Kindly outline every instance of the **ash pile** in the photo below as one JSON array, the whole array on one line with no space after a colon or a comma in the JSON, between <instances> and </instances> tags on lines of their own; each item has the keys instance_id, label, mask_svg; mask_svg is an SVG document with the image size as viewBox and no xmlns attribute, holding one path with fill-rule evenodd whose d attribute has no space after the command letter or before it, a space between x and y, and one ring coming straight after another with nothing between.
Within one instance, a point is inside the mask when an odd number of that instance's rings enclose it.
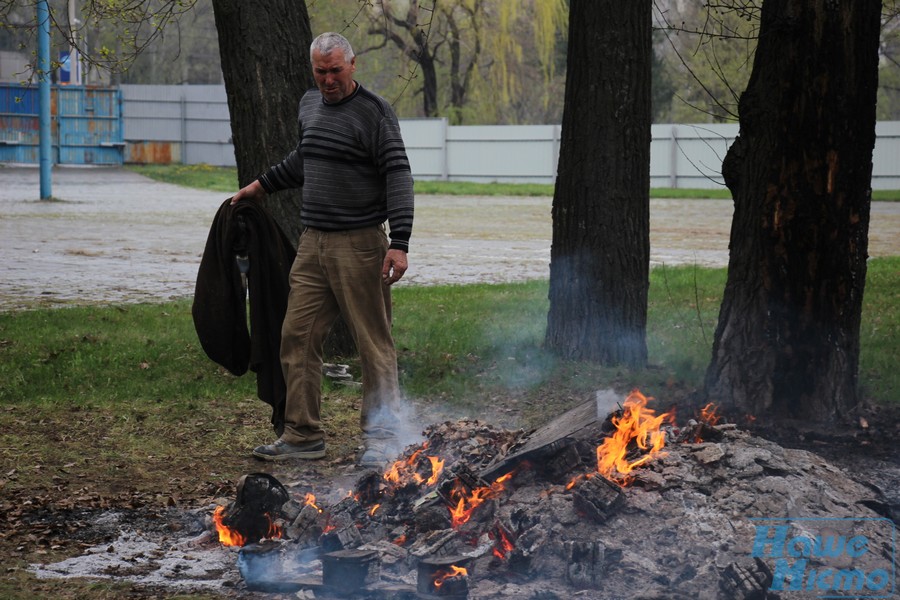
<instances>
[{"instance_id":1,"label":"ash pile","mask_svg":"<svg viewBox=\"0 0 900 600\"><path fill-rule=\"evenodd\" d=\"M819 598L826 592L852 597L894 590L894 523L883 515L884 504L876 486L861 484L816 454L782 447L722 422L709 406L680 427L671 413L657 413L637 390L623 400L607 391L533 432L501 430L472 419L429 426L423 443L410 448L383 472L368 471L340 496L328 492L329 501L317 500L313 490L294 496L269 474L246 475L234 501L218 510L215 520L221 542L240 546L237 565L248 589L320 598L674 598L744 600L770 598Z\"/></svg>"}]
</instances>

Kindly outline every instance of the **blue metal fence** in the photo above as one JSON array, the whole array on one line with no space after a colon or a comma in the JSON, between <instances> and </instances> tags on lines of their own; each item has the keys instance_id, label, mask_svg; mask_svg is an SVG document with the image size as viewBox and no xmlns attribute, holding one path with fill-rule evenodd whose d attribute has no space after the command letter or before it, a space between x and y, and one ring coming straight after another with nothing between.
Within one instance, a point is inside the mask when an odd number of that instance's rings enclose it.
<instances>
[{"instance_id":1,"label":"blue metal fence","mask_svg":"<svg viewBox=\"0 0 900 600\"><path fill-rule=\"evenodd\" d=\"M60 164L122 165L124 161L124 143L122 121L122 98L120 89L55 85L51 91L51 137L53 148L53 162ZM0 162L39 163L39 100L37 87L14 84L0 84Z\"/></svg>"}]
</instances>

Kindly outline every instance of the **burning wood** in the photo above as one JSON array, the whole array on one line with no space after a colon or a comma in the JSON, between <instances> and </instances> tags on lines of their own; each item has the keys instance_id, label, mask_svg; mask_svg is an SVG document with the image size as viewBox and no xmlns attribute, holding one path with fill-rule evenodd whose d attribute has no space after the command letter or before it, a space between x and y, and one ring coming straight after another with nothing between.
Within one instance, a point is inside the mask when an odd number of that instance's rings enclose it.
<instances>
[{"instance_id":1,"label":"burning wood","mask_svg":"<svg viewBox=\"0 0 900 600\"><path fill-rule=\"evenodd\" d=\"M417 594L425 598L467 598L472 573L513 575L521 581L531 580L543 572L561 573L570 587L593 590L603 585L610 560L621 560L621 549L610 555L605 544L593 536L613 518L623 518L627 485L636 484L642 494L672 486L667 472L672 463L656 462L678 445L679 455L702 467L728 460L725 443L696 440L724 440L735 427L721 424L713 404L702 408L686 429L675 426L673 412L658 413L647 405L653 400L634 390L611 415L589 417L594 406L580 407L527 437L490 436L478 422L458 422L457 428L475 427L484 439L502 440L507 453L481 453L471 463L462 448L471 449L473 444L462 444L466 437L445 424L431 429L426 443L410 448L382 473L371 470L358 479L355 487L332 506L307 492L288 533L291 540L327 553L323 569L326 588L373 592L386 574L374 564L377 557L391 555L390 565L418 564ZM735 589L751 585L738 569L732 568L727 574Z\"/></svg>"},{"instance_id":2,"label":"burning wood","mask_svg":"<svg viewBox=\"0 0 900 600\"><path fill-rule=\"evenodd\" d=\"M572 491L576 510L598 523L604 522L618 509L625 503L625 495L619 487L603 477L588 477Z\"/></svg>"},{"instance_id":3,"label":"burning wood","mask_svg":"<svg viewBox=\"0 0 900 600\"><path fill-rule=\"evenodd\" d=\"M648 398L635 389L626 399L620 416L611 416L611 422L615 429L612 435L604 439L597 449L597 471L604 477L624 487L632 480L631 472L636 468L659 456L664 456L662 449L665 445L666 434L661 428L662 424L671 418L669 412L656 415L653 409L647 408ZM633 458L635 448L637 456Z\"/></svg>"},{"instance_id":4,"label":"burning wood","mask_svg":"<svg viewBox=\"0 0 900 600\"><path fill-rule=\"evenodd\" d=\"M429 447L427 442L412 453L407 459L395 461L388 470L384 473L383 478L394 488L408 485L423 486L432 486L436 484L444 466L444 460L437 456L424 456L424 451Z\"/></svg>"},{"instance_id":5,"label":"burning wood","mask_svg":"<svg viewBox=\"0 0 900 600\"><path fill-rule=\"evenodd\" d=\"M417 579L417 588L418 596L423 598L464 599L468 597L468 580L469 574L468 559L460 556L440 559L426 559L418 562Z\"/></svg>"}]
</instances>

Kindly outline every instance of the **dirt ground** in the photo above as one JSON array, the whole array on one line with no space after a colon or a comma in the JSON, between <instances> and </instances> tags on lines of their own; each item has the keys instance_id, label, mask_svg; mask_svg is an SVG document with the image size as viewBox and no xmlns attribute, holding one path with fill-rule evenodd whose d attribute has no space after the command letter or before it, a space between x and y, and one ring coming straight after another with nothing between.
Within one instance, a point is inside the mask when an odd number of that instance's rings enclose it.
<instances>
[{"instance_id":1,"label":"dirt ground","mask_svg":"<svg viewBox=\"0 0 900 600\"><path fill-rule=\"evenodd\" d=\"M214 214L226 195L155 182L121 168L59 167L53 170L52 201L39 201L39 170L35 167L0 167L0 237L2 248L0 311L25 306L91 302L119 302L168 300L192 295L200 258ZM401 285L463 284L479 282L508 282L549 277L551 234L551 198L422 196L417 198L416 218L410 254L410 269ZM728 201L652 199L651 204L651 264L726 266L733 203ZM870 253L873 257L900 255L900 203L875 203L871 211Z\"/></svg>"}]
</instances>

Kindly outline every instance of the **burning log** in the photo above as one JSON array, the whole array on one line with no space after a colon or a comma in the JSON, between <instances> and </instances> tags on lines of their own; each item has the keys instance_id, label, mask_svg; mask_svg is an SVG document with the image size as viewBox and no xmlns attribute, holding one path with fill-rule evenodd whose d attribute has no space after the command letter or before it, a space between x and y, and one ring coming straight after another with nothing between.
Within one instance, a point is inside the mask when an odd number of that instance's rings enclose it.
<instances>
[{"instance_id":1,"label":"burning log","mask_svg":"<svg viewBox=\"0 0 900 600\"><path fill-rule=\"evenodd\" d=\"M342 550L325 554L322 560L324 585L334 589L344 594L352 594L378 582L380 578L381 561L377 551L371 550Z\"/></svg>"},{"instance_id":2,"label":"burning log","mask_svg":"<svg viewBox=\"0 0 900 600\"><path fill-rule=\"evenodd\" d=\"M604 522L625 503L625 496L620 487L610 482L605 477L595 476L583 480L574 487L572 492L575 509L598 523Z\"/></svg>"},{"instance_id":3,"label":"burning log","mask_svg":"<svg viewBox=\"0 0 900 600\"><path fill-rule=\"evenodd\" d=\"M417 572L417 592L420 598L467 599L468 593L469 561L463 557L451 557L453 558L431 559L422 560L418 563Z\"/></svg>"},{"instance_id":4,"label":"burning log","mask_svg":"<svg viewBox=\"0 0 900 600\"><path fill-rule=\"evenodd\" d=\"M331 529L322 534L320 538L320 545L324 551L329 553L347 549L352 549L362 545L363 541L359 529L354 522L347 522L339 518L337 523L332 522Z\"/></svg>"}]
</instances>

